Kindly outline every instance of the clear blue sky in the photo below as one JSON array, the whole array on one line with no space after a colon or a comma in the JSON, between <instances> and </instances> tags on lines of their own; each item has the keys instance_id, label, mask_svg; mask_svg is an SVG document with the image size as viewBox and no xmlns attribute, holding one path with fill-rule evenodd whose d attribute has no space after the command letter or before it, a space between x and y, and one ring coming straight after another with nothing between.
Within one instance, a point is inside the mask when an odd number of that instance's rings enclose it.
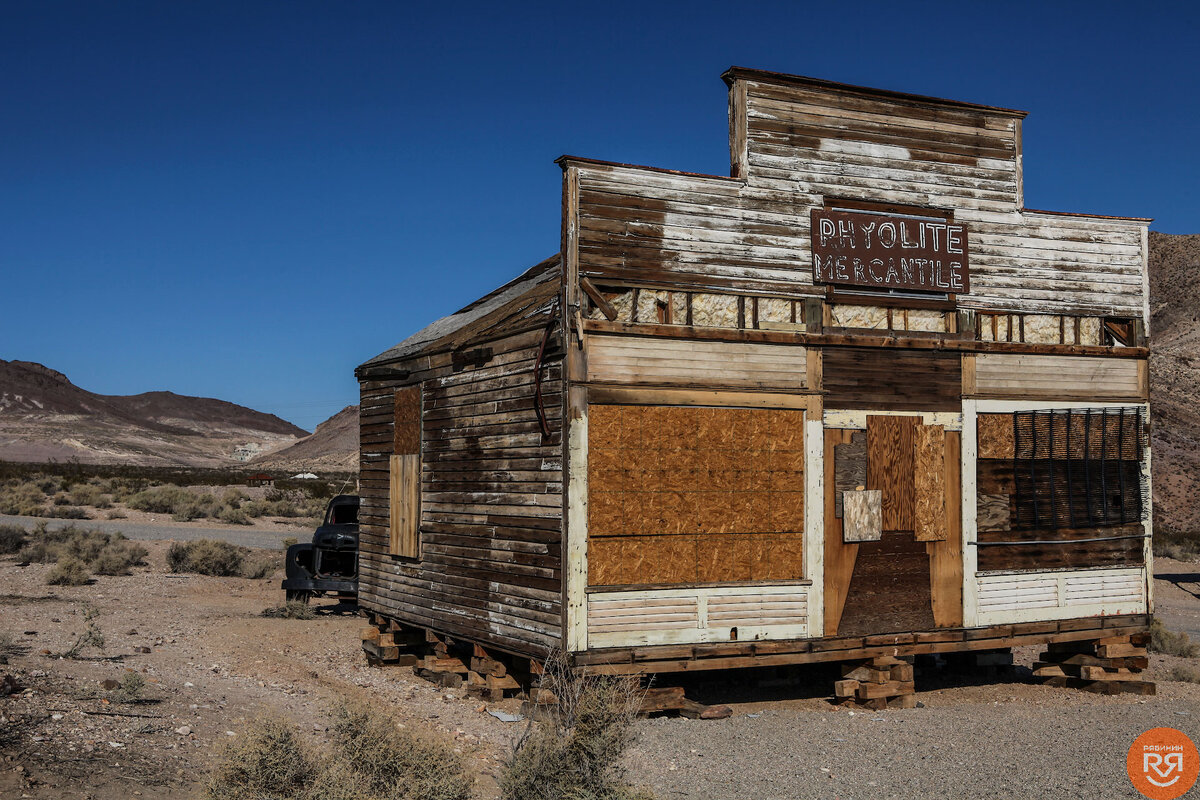
<instances>
[{"instance_id":1,"label":"clear blue sky","mask_svg":"<svg viewBox=\"0 0 1200 800\"><path fill-rule=\"evenodd\" d=\"M552 160L563 153L727 175L726 92L720 73L734 64L1025 110L1025 202L1033 208L1156 217L1153 230L1200 233L1200 61L1200 13L1189 3L638 3L179 2L2 0L0 19L0 358L42 361L89 390L120 395L160 389L225 399L278 414L307 428L358 398L352 368L431 321L471 301L559 248L560 171Z\"/></svg>"}]
</instances>

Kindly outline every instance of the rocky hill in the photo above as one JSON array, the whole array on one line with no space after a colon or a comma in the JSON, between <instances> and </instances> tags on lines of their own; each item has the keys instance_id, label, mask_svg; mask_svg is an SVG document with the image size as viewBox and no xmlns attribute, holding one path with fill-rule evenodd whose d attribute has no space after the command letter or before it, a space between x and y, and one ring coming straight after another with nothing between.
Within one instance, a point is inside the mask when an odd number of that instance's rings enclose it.
<instances>
[{"instance_id":1,"label":"rocky hill","mask_svg":"<svg viewBox=\"0 0 1200 800\"><path fill-rule=\"evenodd\" d=\"M1200 360L1200 234L1172 235L1151 232L1150 237L1151 312L1151 411L1153 427L1153 490L1156 527L1177 532L1200 534Z\"/></svg>"},{"instance_id":2,"label":"rocky hill","mask_svg":"<svg viewBox=\"0 0 1200 800\"><path fill-rule=\"evenodd\" d=\"M306 431L278 417L221 400L184 396L162 391L126 396L103 396L75 386L64 374L34 362L0 360L0 460L33 462L74 459L87 463L115 463L141 465L230 466L254 454L281 449L308 435Z\"/></svg>"},{"instance_id":3,"label":"rocky hill","mask_svg":"<svg viewBox=\"0 0 1200 800\"><path fill-rule=\"evenodd\" d=\"M352 404L319 425L311 435L288 447L254 459L253 463L268 469L291 471L357 471L359 456L359 407Z\"/></svg>"}]
</instances>

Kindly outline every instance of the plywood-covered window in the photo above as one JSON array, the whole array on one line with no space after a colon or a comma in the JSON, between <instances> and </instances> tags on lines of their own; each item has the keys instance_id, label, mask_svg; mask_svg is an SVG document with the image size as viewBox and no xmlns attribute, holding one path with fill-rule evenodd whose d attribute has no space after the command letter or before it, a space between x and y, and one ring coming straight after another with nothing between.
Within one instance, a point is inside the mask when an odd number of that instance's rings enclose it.
<instances>
[{"instance_id":1,"label":"plywood-covered window","mask_svg":"<svg viewBox=\"0 0 1200 800\"><path fill-rule=\"evenodd\" d=\"M1140 407L1015 412L1011 414L983 414L978 419L977 508L981 569L1000 569L1101 566L1141 563L1146 486L1142 464L1147 443L1144 413Z\"/></svg>"},{"instance_id":2,"label":"plywood-covered window","mask_svg":"<svg viewBox=\"0 0 1200 800\"><path fill-rule=\"evenodd\" d=\"M803 410L784 410L594 405L589 407L588 478L588 577L590 585L671 585L803 579L804 479Z\"/></svg>"},{"instance_id":3,"label":"plywood-covered window","mask_svg":"<svg viewBox=\"0 0 1200 800\"><path fill-rule=\"evenodd\" d=\"M421 435L421 393L419 385L397 389L394 394L394 419L393 454L390 459L389 484L389 554L402 557L418 558L420 554L419 525L420 521Z\"/></svg>"}]
</instances>

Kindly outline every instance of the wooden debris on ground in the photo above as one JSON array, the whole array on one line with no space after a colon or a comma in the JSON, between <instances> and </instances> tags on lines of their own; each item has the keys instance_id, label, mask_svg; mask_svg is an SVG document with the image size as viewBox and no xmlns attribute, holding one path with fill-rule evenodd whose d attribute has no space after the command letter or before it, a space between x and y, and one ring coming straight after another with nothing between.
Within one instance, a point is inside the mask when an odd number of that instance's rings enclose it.
<instances>
[{"instance_id":1,"label":"wooden debris on ground","mask_svg":"<svg viewBox=\"0 0 1200 800\"><path fill-rule=\"evenodd\" d=\"M1103 694L1131 693L1142 695L1156 695L1156 686L1153 682L1142 680L1140 674L1149 664L1146 646L1149 641L1149 633L1135 633L1082 641L1051 643L1034 664L1033 674L1045 685L1072 688Z\"/></svg>"},{"instance_id":2,"label":"wooden debris on ground","mask_svg":"<svg viewBox=\"0 0 1200 800\"><path fill-rule=\"evenodd\" d=\"M891 656L881 656L873 658L843 663L842 668L842 680L836 681L834 687L835 703L877 710L888 708L915 708L916 702L913 665L907 661Z\"/></svg>"}]
</instances>

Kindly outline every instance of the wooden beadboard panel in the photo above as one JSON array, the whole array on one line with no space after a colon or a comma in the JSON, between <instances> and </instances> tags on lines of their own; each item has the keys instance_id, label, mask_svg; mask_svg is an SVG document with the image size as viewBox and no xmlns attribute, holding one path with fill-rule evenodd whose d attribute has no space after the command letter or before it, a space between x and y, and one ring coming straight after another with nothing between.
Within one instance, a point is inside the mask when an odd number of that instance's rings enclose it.
<instances>
[{"instance_id":1,"label":"wooden beadboard panel","mask_svg":"<svg viewBox=\"0 0 1200 800\"><path fill-rule=\"evenodd\" d=\"M808 585L709 587L593 593L588 596L588 643L590 648L801 638L808 636ZM731 638L736 627L736 639Z\"/></svg>"},{"instance_id":2,"label":"wooden beadboard panel","mask_svg":"<svg viewBox=\"0 0 1200 800\"><path fill-rule=\"evenodd\" d=\"M1141 568L1118 568L1111 569L1075 570L987 574L977 576L978 606L978 625L985 625L1063 619L1079 617L1147 613L1146 572Z\"/></svg>"},{"instance_id":3,"label":"wooden beadboard panel","mask_svg":"<svg viewBox=\"0 0 1200 800\"><path fill-rule=\"evenodd\" d=\"M807 361L806 348L792 345L778 345L732 342L672 340L655 337L591 336L588 340L588 380L608 383L666 385L699 385L797 390L806 388Z\"/></svg>"},{"instance_id":4,"label":"wooden beadboard panel","mask_svg":"<svg viewBox=\"0 0 1200 800\"><path fill-rule=\"evenodd\" d=\"M1015 399L1036 398L1052 399L1125 398L1132 400L1145 400L1138 370L1138 360L1116 358L999 354L978 354L976 358L976 396L997 398L1010 397Z\"/></svg>"}]
</instances>

